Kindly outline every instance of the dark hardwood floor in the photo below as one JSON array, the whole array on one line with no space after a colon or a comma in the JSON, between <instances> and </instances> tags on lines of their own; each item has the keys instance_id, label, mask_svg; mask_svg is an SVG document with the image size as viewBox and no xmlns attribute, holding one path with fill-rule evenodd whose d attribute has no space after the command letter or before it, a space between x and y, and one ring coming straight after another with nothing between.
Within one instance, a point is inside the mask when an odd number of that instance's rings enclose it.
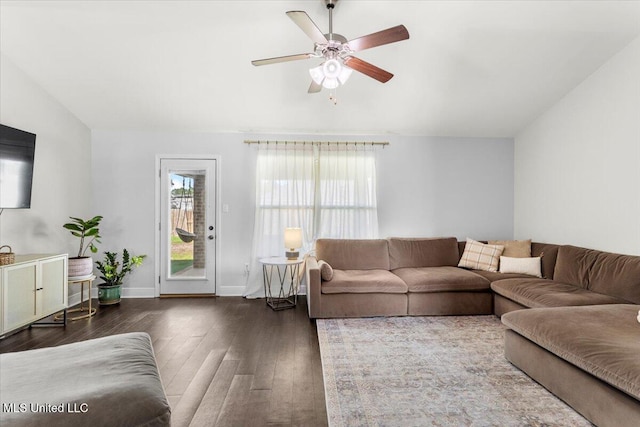
<instances>
[{"instance_id":1,"label":"dark hardwood floor","mask_svg":"<svg viewBox=\"0 0 640 427\"><path fill-rule=\"evenodd\" d=\"M66 327L40 327L23 330L0 341L0 353L26 350L70 343L115 334L137 331L147 332L151 336L161 376L172 410L172 426L326 426L327 422L321 362L315 323L308 319L305 298L300 298L297 308L276 312L267 307L264 300L247 300L240 297L220 297L216 298L127 299L114 306L100 307L92 319L70 321Z\"/></svg>"}]
</instances>

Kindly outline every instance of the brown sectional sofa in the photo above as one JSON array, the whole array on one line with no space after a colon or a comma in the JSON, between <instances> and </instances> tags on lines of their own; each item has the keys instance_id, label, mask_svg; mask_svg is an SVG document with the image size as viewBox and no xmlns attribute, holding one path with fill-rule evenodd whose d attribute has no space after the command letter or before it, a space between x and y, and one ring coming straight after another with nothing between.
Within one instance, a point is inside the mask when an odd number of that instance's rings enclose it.
<instances>
[{"instance_id":1,"label":"brown sectional sofa","mask_svg":"<svg viewBox=\"0 0 640 427\"><path fill-rule=\"evenodd\" d=\"M460 269L456 266L464 250L464 243L452 238L420 239L391 238L372 240L341 240L321 239L317 241L315 257L309 257L306 264L307 298L310 318L404 315L448 315L497 314L508 328L505 337L505 356L514 364L566 402L592 422L601 426L640 426L640 324L636 319L640 306L640 256L621 255L567 245L531 243L532 256L541 256L542 277ZM322 281L317 260L326 260L334 269L334 278L329 282Z\"/></svg>"}]
</instances>

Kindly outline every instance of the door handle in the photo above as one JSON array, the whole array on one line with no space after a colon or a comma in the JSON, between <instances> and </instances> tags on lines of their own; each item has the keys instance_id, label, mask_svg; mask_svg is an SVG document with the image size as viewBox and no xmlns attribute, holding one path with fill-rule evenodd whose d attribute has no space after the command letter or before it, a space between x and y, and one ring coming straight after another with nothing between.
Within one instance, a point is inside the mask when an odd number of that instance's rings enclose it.
<instances>
[{"instance_id":1,"label":"door handle","mask_svg":"<svg viewBox=\"0 0 640 427\"><path fill-rule=\"evenodd\" d=\"M209 235L208 238L209 240L213 240L214 238L214 236L213 235Z\"/></svg>"}]
</instances>

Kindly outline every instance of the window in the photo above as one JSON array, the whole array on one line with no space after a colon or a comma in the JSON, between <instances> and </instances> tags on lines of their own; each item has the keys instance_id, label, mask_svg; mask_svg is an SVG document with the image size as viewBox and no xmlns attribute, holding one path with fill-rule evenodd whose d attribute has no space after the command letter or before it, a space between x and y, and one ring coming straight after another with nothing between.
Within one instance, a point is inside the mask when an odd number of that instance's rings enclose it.
<instances>
[{"instance_id":1,"label":"window","mask_svg":"<svg viewBox=\"0 0 640 427\"><path fill-rule=\"evenodd\" d=\"M377 238L378 225L377 220L376 185L375 154L371 147L359 146L335 147L331 145L327 148L318 150L318 184L317 188L319 201L315 207L316 219L314 230L314 237L337 238Z\"/></svg>"},{"instance_id":2,"label":"window","mask_svg":"<svg viewBox=\"0 0 640 427\"><path fill-rule=\"evenodd\" d=\"M316 238L376 238L378 234L376 186L375 152L371 145L353 144L270 143L259 145L256 174L256 212L254 232L252 273L259 269L257 260L264 257L284 255L283 231L287 227L300 227L303 231L303 252L309 251ZM262 286L258 276L247 287L259 292ZM252 291L247 291L246 295L253 295Z\"/></svg>"}]
</instances>

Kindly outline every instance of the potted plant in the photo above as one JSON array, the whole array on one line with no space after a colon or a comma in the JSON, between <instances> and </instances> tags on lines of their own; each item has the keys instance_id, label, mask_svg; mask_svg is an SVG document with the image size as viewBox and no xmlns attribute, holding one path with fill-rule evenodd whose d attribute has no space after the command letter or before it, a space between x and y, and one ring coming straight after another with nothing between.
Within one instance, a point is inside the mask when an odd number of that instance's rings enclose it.
<instances>
[{"instance_id":1,"label":"potted plant","mask_svg":"<svg viewBox=\"0 0 640 427\"><path fill-rule=\"evenodd\" d=\"M110 305L119 303L121 299L121 289L125 276L132 271L133 268L141 265L146 255L131 256L127 249L123 249L122 262L118 261L118 252L105 252L105 257L103 261L97 261L97 268L102 275L100 277L104 282L97 285L98 289L98 299L100 305Z\"/></svg>"},{"instance_id":2,"label":"potted plant","mask_svg":"<svg viewBox=\"0 0 640 427\"><path fill-rule=\"evenodd\" d=\"M68 261L68 276L75 278L86 277L91 275L93 271L93 261L91 256L86 256L87 249L96 254L97 248L94 243L100 243L99 227L100 221L104 218L101 216L96 216L88 220L84 220L80 218L70 217L72 221L63 225L64 228L70 231L73 236L80 238L80 243L77 257L70 257Z\"/></svg>"}]
</instances>

